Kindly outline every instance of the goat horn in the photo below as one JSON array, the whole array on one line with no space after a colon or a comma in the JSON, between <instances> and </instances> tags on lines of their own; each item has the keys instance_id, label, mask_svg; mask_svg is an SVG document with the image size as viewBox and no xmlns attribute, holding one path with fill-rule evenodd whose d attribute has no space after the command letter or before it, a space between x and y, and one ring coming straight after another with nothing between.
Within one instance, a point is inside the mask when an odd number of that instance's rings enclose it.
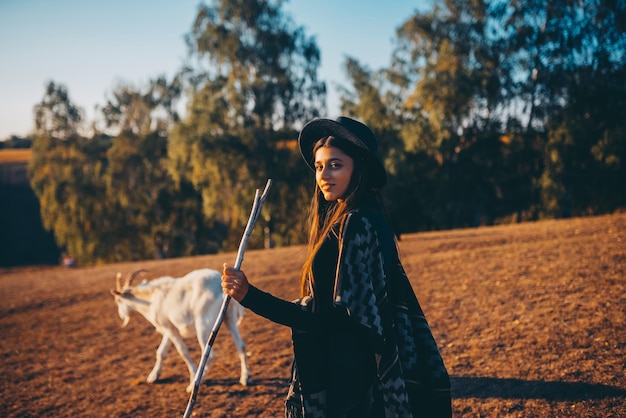
<instances>
[{"instance_id":1,"label":"goat horn","mask_svg":"<svg viewBox=\"0 0 626 418\"><path fill-rule=\"evenodd\" d=\"M117 272L116 277L116 290L120 291L121 289L122 291L122 284L121 282L122 274L121 272Z\"/></svg>"},{"instance_id":2,"label":"goat horn","mask_svg":"<svg viewBox=\"0 0 626 418\"><path fill-rule=\"evenodd\" d=\"M127 282L127 287L129 287L132 285L132 281L141 273L148 271L144 269L139 269L141 270L137 270L130 274L128 279Z\"/></svg>"}]
</instances>

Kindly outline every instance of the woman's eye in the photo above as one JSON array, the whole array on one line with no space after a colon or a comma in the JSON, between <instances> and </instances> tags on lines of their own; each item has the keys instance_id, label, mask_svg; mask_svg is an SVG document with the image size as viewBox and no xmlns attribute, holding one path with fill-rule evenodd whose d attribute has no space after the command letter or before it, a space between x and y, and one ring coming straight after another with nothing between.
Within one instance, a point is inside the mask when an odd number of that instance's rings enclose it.
<instances>
[{"instance_id":1,"label":"woman's eye","mask_svg":"<svg viewBox=\"0 0 626 418\"><path fill-rule=\"evenodd\" d=\"M337 162L331 162L327 164L326 167L332 169L339 169L343 167L341 163ZM324 169L324 165L320 164L317 164L313 166L316 171L323 171Z\"/></svg>"}]
</instances>

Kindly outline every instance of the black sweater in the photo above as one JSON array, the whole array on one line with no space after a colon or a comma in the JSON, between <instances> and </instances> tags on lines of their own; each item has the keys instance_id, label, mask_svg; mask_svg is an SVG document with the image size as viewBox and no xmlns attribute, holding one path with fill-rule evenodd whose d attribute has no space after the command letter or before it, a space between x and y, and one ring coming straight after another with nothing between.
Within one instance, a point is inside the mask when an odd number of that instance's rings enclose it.
<instances>
[{"instance_id":1,"label":"black sweater","mask_svg":"<svg viewBox=\"0 0 626 418\"><path fill-rule=\"evenodd\" d=\"M313 264L315 307L312 312L306 311L298 304L278 298L251 285L241 304L256 313L272 321L298 330L319 333L338 332L359 332L357 324L352 323L346 312L335 308L333 302L334 282L338 258L338 244L337 231L333 230L325 240L315 257Z\"/></svg>"}]
</instances>

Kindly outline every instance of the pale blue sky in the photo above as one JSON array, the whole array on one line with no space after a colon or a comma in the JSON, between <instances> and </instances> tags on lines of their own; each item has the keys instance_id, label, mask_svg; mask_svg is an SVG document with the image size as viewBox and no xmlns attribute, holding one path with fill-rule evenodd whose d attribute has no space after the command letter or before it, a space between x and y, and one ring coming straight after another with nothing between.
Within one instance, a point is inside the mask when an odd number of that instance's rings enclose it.
<instances>
[{"instance_id":1,"label":"pale blue sky","mask_svg":"<svg viewBox=\"0 0 626 418\"><path fill-rule=\"evenodd\" d=\"M88 121L92 119L95 104L103 105L107 95L120 80L140 86L152 78L165 74L170 78L181 66L187 51L183 36L190 30L199 0L0 0L0 141L12 135L27 136L33 129L32 107L43 98L45 82L52 80L67 87L73 103L85 109ZM342 66L346 55L353 56L373 70L389 64L395 29L418 9L423 10L430 0L288 0L284 7L296 23L304 27L308 36L314 36L323 56L319 76L328 83L328 117L338 117L338 100L334 87L336 83L346 84Z\"/></svg>"}]
</instances>

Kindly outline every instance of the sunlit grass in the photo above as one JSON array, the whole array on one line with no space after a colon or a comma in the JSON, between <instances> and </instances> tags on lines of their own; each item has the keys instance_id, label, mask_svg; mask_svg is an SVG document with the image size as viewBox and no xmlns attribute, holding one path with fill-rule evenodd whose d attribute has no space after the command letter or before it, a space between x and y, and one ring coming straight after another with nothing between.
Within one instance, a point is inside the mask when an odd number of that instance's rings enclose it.
<instances>
[{"instance_id":1,"label":"sunlit grass","mask_svg":"<svg viewBox=\"0 0 626 418\"><path fill-rule=\"evenodd\" d=\"M32 149L0 149L0 163L6 163L27 162L31 159Z\"/></svg>"}]
</instances>

